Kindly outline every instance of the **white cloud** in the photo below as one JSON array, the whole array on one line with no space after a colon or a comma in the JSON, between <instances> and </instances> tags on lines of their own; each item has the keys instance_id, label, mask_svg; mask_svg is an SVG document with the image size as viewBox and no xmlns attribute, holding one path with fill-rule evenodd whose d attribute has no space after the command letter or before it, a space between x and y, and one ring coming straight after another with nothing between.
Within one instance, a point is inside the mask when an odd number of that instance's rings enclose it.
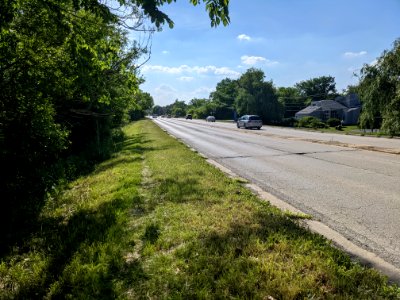
<instances>
[{"instance_id":1,"label":"white cloud","mask_svg":"<svg viewBox=\"0 0 400 300\"><path fill-rule=\"evenodd\" d=\"M348 58L353 58L362 56L367 54L367 52L365 51L362 51L358 52L346 52L345 51L344 56Z\"/></svg>"},{"instance_id":2,"label":"white cloud","mask_svg":"<svg viewBox=\"0 0 400 300\"><path fill-rule=\"evenodd\" d=\"M170 52L166 50L162 51L162 54L169 54Z\"/></svg>"},{"instance_id":3,"label":"white cloud","mask_svg":"<svg viewBox=\"0 0 400 300\"><path fill-rule=\"evenodd\" d=\"M152 96L156 104L163 106L173 103L177 99L181 101L185 101L187 102L195 98L208 98L211 92L212 92L216 89L210 87L202 86L196 89L188 91L177 89L169 85L163 84L156 87L151 93Z\"/></svg>"},{"instance_id":4,"label":"white cloud","mask_svg":"<svg viewBox=\"0 0 400 300\"><path fill-rule=\"evenodd\" d=\"M158 65L145 65L142 67L142 71L145 73L150 72L157 72L171 74L180 74L190 67L186 66L188 65L182 65L178 67L169 67Z\"/></svg>"},{"instance_id":5,"label":"white cloud","mask_svg":"<svg viewBox=\"0 0 400 300\"><path fill-rule=\"evenodd\" d=\"M251 37L245 34L241 34L237 36L237 39L241 41L250 41L251 39Z\"/></svg>"},{"instance_id":6,"label":"white cloud","mask_svg":"<svg viewBox=\"0 0 400 300\"><path fill-rule=\"evenodd\" d=\"M179 98L178 93L178 91L172 87L168 85L163 84L153 89L155 90L151 93L154 99L155 103L156 103L163 106L173 102L175 99Z\"/></svg>"},{"instance_id":7,"label":"white cloud","mask_svg":"<svg viewBox=\"0 0 400 300\"><path fill-rule=\"evenodd\" d=\"M178 78L180 81L189 82L194 80L194 77L184 76Z\"/></svg>"},{"instance_id":8,"label":"white cloud","mask_svg":"<svg viewBox=\"0 0 400 300\"><path fill-rule=\"evenodd\" d=\"M170 67L158 65L145 65L141 68L143 73L157 72L176 75L185 74L210 74L228 76L238 76L241 74L227 67L205 66L195 66L191 67L187 65L183 65L176 67Z\"/></svg>"},{"instance_id":9,"label":"white cloud","mask_svg":"<svg viewBox=\"0 0 400 300\"><path fill-rule=\"evenodd\" d=\"M175 93L178 91L172 87L168 85L163 84L154 89L158 93Z\"/></svg>"},{"instance_id":10,"label":"white cloud","mask_svg":"<svg viewBox=\"0 0 400 300\"><path fill-rule=\"evenodd\" d=\"M213 92L215 89L203 86L203 87L198 88L193 91L192 93L187 95L186 98L186 99L201 98L208 98L211 92Z\"/></svg>"},{"instance_id":11,"label":"white cloud","mask_svg":"<svg viewBox=\"0 0 400 300\"><path fill-rule=\"evenodd\" d=\"M213 73L217 75L228 76L239 76L240 74L240 73L233 70L227 67L222 67L214 69Z\"/></svg>"},{"instance_id":12,"label":"white cloud","mask_svg":"<svg viewBox=\"0 0 400 300\"><path fill-rule=\"evenodd\" d=\"M272 61L264 57L256 56L249 56L245 55L241 57L241 60L242 64L248 65L252 65L261 64L267 66L272 66L278 64L278 62L276 61Z\"/></svg>"},{"instance_id":13,"label":"white cloud","mask_svg":"<svg viewBox=\"0 0 400 300\"><path fill-rule=\"evenodd\" d=\"M265 62L267 58L255 56L250 56L244 55L246 56L242 56L241 59L242 63L248 65L254 65L258 63Z\"/></svg>"}]
</instances>

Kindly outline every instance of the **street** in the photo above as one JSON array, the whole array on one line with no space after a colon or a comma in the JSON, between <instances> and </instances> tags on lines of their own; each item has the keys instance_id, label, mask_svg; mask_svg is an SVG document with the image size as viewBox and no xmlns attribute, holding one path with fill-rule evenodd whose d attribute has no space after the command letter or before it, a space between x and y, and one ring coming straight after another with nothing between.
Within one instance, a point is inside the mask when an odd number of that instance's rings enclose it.
<instances>
[{"instance_id":1,"label":"street","mask_svg":"<svg viewBox=\"0 0 400 300\"><path fill-rule=\"evenodd\" d=\"M200 152L265 190L332 228L360 247L374 253L386 261L400 269L400 155L390 153L400 153L400 139L394 139L359 137L312 132L265 126L260 130L237 129L235 123L208 123L203 120L163 119L158 118L153 120L162 128ZM369 147L378 151L362 150Z\"/></svg>"}]
</instances>

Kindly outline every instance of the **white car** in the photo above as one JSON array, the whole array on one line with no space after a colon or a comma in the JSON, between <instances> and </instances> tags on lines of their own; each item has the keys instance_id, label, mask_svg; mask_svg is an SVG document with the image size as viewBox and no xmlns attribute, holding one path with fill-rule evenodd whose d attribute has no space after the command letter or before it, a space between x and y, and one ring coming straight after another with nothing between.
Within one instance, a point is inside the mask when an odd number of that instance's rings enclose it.
<instances>
[{"instance_id":1,"label":"white car","mask_svg":"<svg viewBox=\"0 0 400 300\"><path fill-rule=\"evenodd\" d=\"M255 128L260 129L262 126L262 122L261 118L257 115L244 115L238 119L237 122L237 126L238 128L242 127L246 129L251 128Z\"/></svg>"}]
</instances>

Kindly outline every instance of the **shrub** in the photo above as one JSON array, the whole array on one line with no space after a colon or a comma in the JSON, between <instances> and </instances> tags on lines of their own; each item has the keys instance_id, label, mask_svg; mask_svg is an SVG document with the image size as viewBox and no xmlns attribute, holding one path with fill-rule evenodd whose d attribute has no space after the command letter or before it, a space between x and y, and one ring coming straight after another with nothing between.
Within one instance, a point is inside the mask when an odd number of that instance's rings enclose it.
<instances>
[{"instance_id":1,"label":"shrub","mask_svg":"<svg viewBox=\"0 0 400 300\"><path fill-rule=\"evenodd\" d=\"M294 127L297 126L298 122L296 118L290 117L292 118L286 118L282 119L282 120L278 125L290 127Z\"/></svg>"},{"instance_id":2,"label":"shrub","mask_svg":"<svg viewBox=\"0 0 400 300\"><path fill-rule=\"evenodd\" d=\"M326 123L328 123L326 124L330 127L336 127L340 125L341 125L341 120L337 118L329 118Z\"/></svg>"},{"instance_id":3,"label":"shrub","mask_svg":"<svg viewBox=\"0 0 400 300\"><path fill-rule=\"evenodd\" d=\"M311 116L307 116L302 118L298 121L297 127L313 128L326 128L326 124L321 121L317 118Z\"/></svg>"}]
</instances>

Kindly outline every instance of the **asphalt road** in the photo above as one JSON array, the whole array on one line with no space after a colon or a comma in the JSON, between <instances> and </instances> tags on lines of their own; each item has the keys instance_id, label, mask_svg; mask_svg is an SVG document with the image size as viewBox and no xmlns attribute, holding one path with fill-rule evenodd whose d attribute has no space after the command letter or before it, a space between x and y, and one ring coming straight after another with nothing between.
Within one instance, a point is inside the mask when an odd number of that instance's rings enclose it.
<instances>
[{"instance_id":1,"label":"asphalt road","mask_svg":"<svg viewBox=\"0 0 400 300\"><path fill-rule=\"evenodd\" d=\"M400 153L400 139L394 139L359 137L303 131L265 126L260 130L237 129L234 123L208 123L202 120L166 119L159 118L154 120L158 125L200 152L267 191L339 232L352 242L366 250L370 251L400 269L400 155L391 153Z\"/></svg>"}]
</instances>

